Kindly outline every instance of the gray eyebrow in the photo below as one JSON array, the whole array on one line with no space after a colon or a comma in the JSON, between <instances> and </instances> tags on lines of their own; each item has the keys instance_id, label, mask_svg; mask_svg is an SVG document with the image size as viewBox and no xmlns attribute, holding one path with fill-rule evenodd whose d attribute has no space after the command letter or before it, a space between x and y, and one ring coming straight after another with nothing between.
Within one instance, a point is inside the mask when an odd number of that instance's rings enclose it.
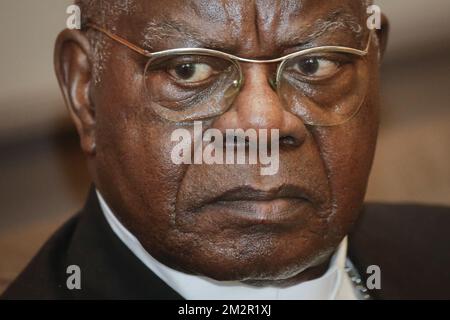
<instances>
[{"instance_id":1,"label":"gray eyebrow","mask_svg":"<svg viewBox=\"0 0 450 320\"><path fill-rule=\"evenodd\" d=\"M210 47L217 48L225 48L230 47L229 43L219 41L215 39L207 38L200 32L183 22L169 19L165 19L162 21L155 20L148 22L143 32L144 40L143 45L148 48L153 49L153 43L169 38L181 39L200 44L206 44ZM310 24L305 26L304 31L288 39L283 39L283 42L294 45L310 43L328 32L332 32L338 30L349 30L358 40L362 38L364 28L359 23L357 18L352 14L347 12L340 7L327 15L326 18L319 19Z\"/></svg>"},{"instance_id":2,"label":"gray eyebrow","mask_svg":"<svg viewBox=\"0 0 450 320\"><path fill-rule=\"evenodd\" d=\"M144 46L152 49L154 43L169 38L181 39L196 43L202 43L207 44L212 47L219 47L226 46L226 43L217 41L209 38L205 38L202 34L193 28L184 23L174 20L166 19L162 21L157 21L155 20L148 22L143 32L144 40Z\"/></svg>"},{"instance_id":3,"label":"gray eyebrow","mask_svg":"<svg viewBox=\"0 0 450 320\"><path fill-rule=\"evenodd\" d=\"M326 18L317 20L305 28L312 31L305 35L290 40L296 41L300 41L306 43L311 42L316 39L328 32L332 32L338 30L347 30L354 34L357 39L362 39L364 29L361 25L356 17L352 14L345 11L346 10L338 9L328 14Z\"/></svg>"}]
</instances>

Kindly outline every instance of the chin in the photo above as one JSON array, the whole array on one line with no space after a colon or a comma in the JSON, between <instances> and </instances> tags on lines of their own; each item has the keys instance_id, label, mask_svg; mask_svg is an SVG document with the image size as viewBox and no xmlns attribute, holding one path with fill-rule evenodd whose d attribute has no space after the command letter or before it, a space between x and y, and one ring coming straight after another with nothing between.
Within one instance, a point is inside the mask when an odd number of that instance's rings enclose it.
<instances>
[{"instance_id":1,"label":"chin","mask_svg":"<svg viewBox=\"0 0 450 320\"><path fill-rule=\"evenodd\" d=\"M315 248L305 248L299 247L303 250L293 251L288 251L283 254L276 248L257 248L260 250L250 250L251 253L243 254L243 251L249 250L248 246L245 250L228 251L225 255L223 251L217 252L210 252L201 257L197 256L194 261L203 261L201 264L191 262L188 270L183 270L190 273L204 276L219 281L240 281L255 286L272 285L281 286L286 285L294 281L299 281L308 280L309 270L327 263L335 247L329 249Z\"/></svg>"},{"instance_id":2,"label":"chin","mask_svg":"<svg viewBox=\"0 0 450 320\"><path fill-rule=\"evenodd\" d=\"M284 264L283 261L277 261L276 266L273 262L268 261L266 265L260 265L256 266L252 264L245 264L237 263L235 268L224 268L212 270L203 270L199 275L205 276L217 281L239 281L254 286L278 285L281 286L296 278L305 271L310 269L311 265L307 264Z\"/></svg>"}]
</instances>

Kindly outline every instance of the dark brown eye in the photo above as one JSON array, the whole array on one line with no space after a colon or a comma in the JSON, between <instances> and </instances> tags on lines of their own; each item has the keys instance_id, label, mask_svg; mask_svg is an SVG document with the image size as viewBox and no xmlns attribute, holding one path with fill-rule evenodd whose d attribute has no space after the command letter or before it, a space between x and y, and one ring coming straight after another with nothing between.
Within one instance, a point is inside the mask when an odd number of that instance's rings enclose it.
<instances>
[{"instance_id":1,"label":"dark brown eye","mask_svg":"<svg viewBox=\"0 0 450 320\"><path fill-rule=\"evenodd\" d=\"M315 73L316 73L319 68L319 63L317 58L310 58L303 60L298 63L298 67L301 72L306 75L311 75Z\"/></svg>"},{"instance_id":2,"label":"dark brown eye","mask_svg":"<svg viewBox=\"0 0 450 320\"><path fill-rule=\"evenodd\" d=\"M194 65L189 63L190 64L184 64L180 65L175 68L175 72L178 77L182 79L188 79L192 77L194 75L195 71L195 67Z\"/></svg>"},{"instance_id":3,"label":"dark brown eye","mask_svg":"<svg viewBox=\"0 0 450 320\"><path fill-rule=\"evenodd\" d=\"M312 57L310 58L306 58L301 60L296 63L295 69L303 75L311 77L321 78L325 78L333 75L338 71L338 66L335 62L325 59Z\"/></svg>"},{"instance_id":4,"label":"dark brown eye","mask_svg":"<svg viewBox=\"0 0 450 320\"><path fill-rule=\"evenodd\" d=\"M175 78L183 82L190 83L200 82L206 80L214 74L214 70L208 65L203 63L183 63L172 68L167 71Z\"/></svg>"}]
</instances>

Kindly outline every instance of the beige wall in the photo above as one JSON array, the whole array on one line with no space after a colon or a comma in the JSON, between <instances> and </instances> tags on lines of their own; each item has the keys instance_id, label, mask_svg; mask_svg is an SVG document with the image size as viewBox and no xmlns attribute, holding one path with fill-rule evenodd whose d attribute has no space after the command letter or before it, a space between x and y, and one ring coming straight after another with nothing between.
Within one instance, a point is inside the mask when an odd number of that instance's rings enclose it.
<instances>
[{"instance_id":1,"label":"beige wall","mask_svg":"<svg viewBox=\"0 0 450 320\"><path fill-rule=\"evenodd\" d=\"M411 55L413 51L423 52L428 50L427 46L443 45L447 39L447 51L450 46L450 0L374 0L380 6L382 10L388 17L391 23L391 40L388 52L388 59L393 59L398 58L404 55Z\"/></svg>"},{"instance_id":2,"label":"beige wall","mask_svg":"<svg viewBox=\"0 0 450 320\"><path fill-rule=\"evenodd\" d=\"M66 16L65 10L70 1L64 0L1 0L0 5L0 31L1 49L0 72L0 143L13 137L27 137L47 131L53 126L54 121L66 115L65 109L61 107L62 103L53 71L52 63L53 57L53 45L58 32L64 28Z\"/></svg>"}]
</instances>

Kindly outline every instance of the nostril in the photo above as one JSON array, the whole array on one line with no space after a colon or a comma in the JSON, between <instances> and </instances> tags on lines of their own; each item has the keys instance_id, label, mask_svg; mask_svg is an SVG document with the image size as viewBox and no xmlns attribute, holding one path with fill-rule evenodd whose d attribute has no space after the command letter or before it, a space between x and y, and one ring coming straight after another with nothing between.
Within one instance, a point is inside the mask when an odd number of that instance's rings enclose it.
<instances>
[{"instance_id":1,"label":"nostril","mask_svg":"<svg viewBox=\"0 0 450 320\"><path fill-rule=\"evenodd\" d=\"M280 138L280 145L291 146L298 146L299 144L299 140L292 136L284 136Z\"/></svg>"}]
</instances>

